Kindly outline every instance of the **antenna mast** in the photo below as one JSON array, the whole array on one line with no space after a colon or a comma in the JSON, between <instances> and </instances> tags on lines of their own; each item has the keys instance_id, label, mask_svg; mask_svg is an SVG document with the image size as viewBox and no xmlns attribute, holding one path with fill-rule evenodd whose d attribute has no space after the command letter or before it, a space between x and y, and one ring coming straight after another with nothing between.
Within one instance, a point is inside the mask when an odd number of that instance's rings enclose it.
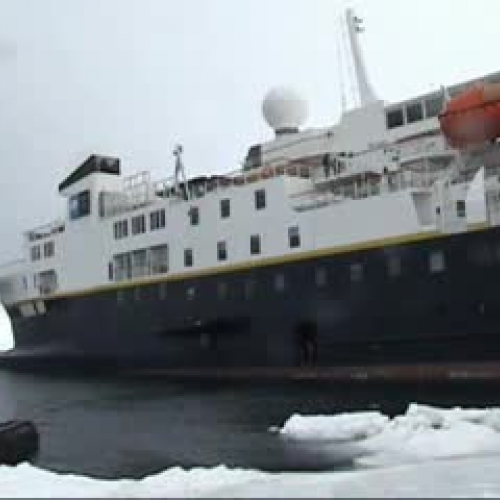
<instances>
[{"instance_id":1,"label":"antenna mast","mask_svg":"<svg viewBox=\"0 0 500 500\"><path fill-rule=\"evenodd\" d=\"M364 32L363 21L355 15L353 9L347 9L346 14L347 27L348 31L351 53L355 70L360 102L362 107L377 101L377 97L369 80L368 75L359 41L359 34Z\"/></svg>"}]
</instances>

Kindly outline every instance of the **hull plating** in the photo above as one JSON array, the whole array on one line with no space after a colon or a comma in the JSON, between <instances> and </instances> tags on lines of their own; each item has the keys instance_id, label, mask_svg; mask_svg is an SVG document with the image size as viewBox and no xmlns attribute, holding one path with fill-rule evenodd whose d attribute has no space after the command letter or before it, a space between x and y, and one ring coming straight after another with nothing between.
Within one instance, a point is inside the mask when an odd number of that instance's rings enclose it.
<instances>
[{"instance_id":1,"label":"hull plating","mask_svg":"<svg viewBox=\"0 0 500 500\"><path fill-rule=\"evenodd\" d=\"M58 364L71 366L171 370L181 373L210 372L217 373L260 372L302 373L356 366L376 368L431 364L435 366L500 362L500 231L496 230L452 236L448 238L303 262L160 285L150 285L75 298L46 301L46 315L22 319L16 306L9 308L17 347L3 362L13 365L29 364L50 370Z\"/></svg>"}]
</instances>

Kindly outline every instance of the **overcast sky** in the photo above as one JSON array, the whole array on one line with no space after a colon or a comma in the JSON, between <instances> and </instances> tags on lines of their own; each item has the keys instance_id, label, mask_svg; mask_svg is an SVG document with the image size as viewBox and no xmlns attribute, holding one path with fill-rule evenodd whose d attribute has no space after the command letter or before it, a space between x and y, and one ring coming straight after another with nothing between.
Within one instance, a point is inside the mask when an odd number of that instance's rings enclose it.
<instances>
[{"instance_id":1,"label":"overcast sky","mask_svg":"<svg viewBox=\"0 0 500 500\"><path fill-rule=\"evenodd\" d=\"M391 101L498 70L499 0L460 1L456 0L359 0L351 2L321 0L0 0L0 261L16 258L21 248L20 232L63 214L56 187L62 177L94 152L121 156L126 174L146 169L159 178L172 174L171 148L177 141L185 144L186 164L189 174L236 170L249 145L271 137L261 117L261 99L270 87L281 84L291 85L301 91L310 103L310 126L334 124L340 116L340 100L338 54L339 16L347 4L355 7L366 24L363 45L371 78L380 98Z\"/></svg>"}]
</instances>

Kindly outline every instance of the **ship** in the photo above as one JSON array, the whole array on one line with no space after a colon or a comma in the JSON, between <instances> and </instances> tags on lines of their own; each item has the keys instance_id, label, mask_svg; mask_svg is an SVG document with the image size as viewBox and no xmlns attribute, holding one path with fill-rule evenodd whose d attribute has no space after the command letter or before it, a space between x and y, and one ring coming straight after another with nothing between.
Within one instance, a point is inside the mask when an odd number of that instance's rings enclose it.
<instances>
[{"instance_id":1,"label":"ship","mask_svg":"<svg viewBox=\"0 0 500 500\"><path fill-rule=\"evenodd\" d=\"M73 368L88 373L106 369L207 377L328 377L333 379L498 378L500 367L500 72L439 89L400 102L388 103L378 98L370 81L359 38L364 26L351 8L345 14L346 38L355 81L356 103L344 109L336 125L320 128L304 128L308 102L291 88L274 88L263 100L263 114L274 134L271 140L251 146L241 165L231 173L188 177L181 145L173 151L171 177L155 181L148 172L122 177L120 158L93 154L61 182L58 189L67 206L64 218L24 233L23 259L0 266L0 298L12 322L16 348L0 357L1 366L35 369Z\"/></svg>"}]
</instances>

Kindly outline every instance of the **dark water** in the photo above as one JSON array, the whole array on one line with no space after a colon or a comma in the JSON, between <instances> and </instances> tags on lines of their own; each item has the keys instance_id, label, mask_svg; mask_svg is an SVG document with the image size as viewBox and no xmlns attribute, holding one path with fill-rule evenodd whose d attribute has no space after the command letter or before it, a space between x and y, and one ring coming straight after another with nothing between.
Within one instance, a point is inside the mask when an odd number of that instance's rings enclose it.
<instances>
[{"instance_id":1,"label":"dark water","mask_svg":"<svg viewBox=\"0 0 500 500\"><path fill-rule=\"evenodd\" d=\"M329 414L347 411L379 410L390 415L404 413L411 402L441 406L500 406L498 387L366 387L362 388L309 383L174 383L161 379L131 379L101 378L82 380L76 378L48 377L0 372L0 420L15 418L34 420L41 434L41 450L33 463L37 466L59 472L68 472L104 478L140 478L174 466L193 467L211 467L221 465L277 471L284 470L341 470L349 467L358 450L339 444L323 449L319 445L311 449L304 449L269 432L269 426L282 425L291 414Z\"/></svg>"}]
</instances>

